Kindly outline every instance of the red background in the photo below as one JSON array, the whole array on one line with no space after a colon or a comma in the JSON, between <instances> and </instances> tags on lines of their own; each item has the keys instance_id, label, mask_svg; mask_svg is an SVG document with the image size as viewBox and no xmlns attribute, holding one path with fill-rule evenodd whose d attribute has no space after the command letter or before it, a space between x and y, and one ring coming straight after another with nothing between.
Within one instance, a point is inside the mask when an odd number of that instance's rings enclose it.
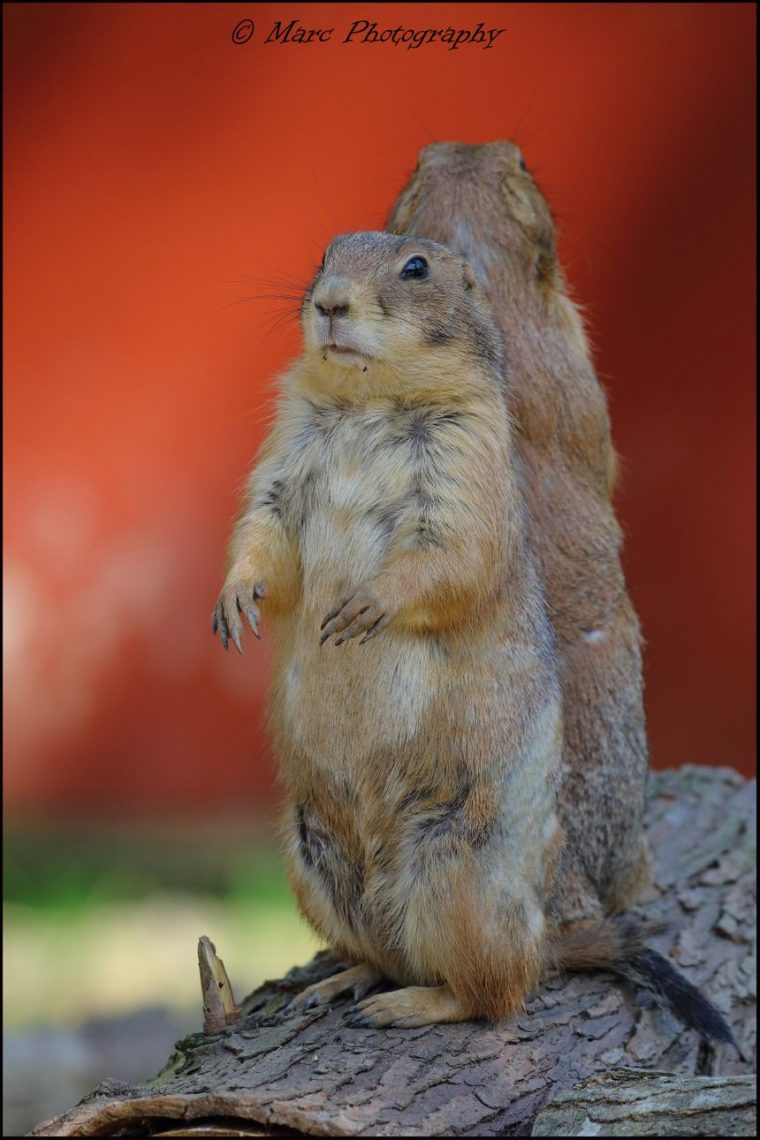
<instances>
[{"instance_id":1,"label":"red background","mask_svg":"<svg viewBox=\"0 0 760 1140\"><path fill-rule=\"evenodd\" d=\"M617 506L627 535L626 568L646 637L647 701L653 764L727 763L749 773L754 757L753 464L754 382L754 6L725 4L213 5L14 4L5 6L5 526L6 794L15 816L92 811L103 816L266 804L275 782L261 717L273 646L248 644L244 658L224 654L208 628L237 492L266 428L272 377L300 350L297 321L276 322L282 302L260 297L284 292L271 278L306 282L326 243L336 232L381 226L422 145L434 140L517 140L562 224L561 254L576 295L585 303L624 465ZM418 28L483 23L505 29L493 49L341 44L341 30L360 17ZM328 45L263 44L273 20L337 28ZM244 16L257 22L253 41L236 47L230 32Z\"/></svg>"}]
</instances>

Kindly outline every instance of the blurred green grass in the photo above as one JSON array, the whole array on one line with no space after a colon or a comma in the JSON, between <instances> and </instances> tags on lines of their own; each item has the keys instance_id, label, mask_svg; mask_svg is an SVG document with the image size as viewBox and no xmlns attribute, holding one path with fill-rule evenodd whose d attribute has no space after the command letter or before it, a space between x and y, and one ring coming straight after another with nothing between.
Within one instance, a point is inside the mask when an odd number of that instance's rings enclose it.
<instances>
[{"instance_id":1,"label":"blurred green grass","mask_svg":"<svg viewBox=\"0 0 760 1140\"><path fill-rule=\"evenodd\" d=\"M72 910L98 902L140 898L157 889L189 889L220 898L243 899L256 903L284 905L289 895L282 862L273 836L261 827L234 821L216 824L208 823L109 825L87 823L53 824L6 825L4 843L4 900L44 908Z\"/></svg>"},{"instance_id":2,"label":"blurred green grass","mask_svg":"<svg viewBox=\"0 0 760 1140\"><path fill-rule=\"evenodd\" d=\"M208 934L224 960L237 998L241 998L267 978L281 975L294 964L307 961L320 945L298 914L273 836L249 821L228 820L161 824L35 824L7 827L4 839L4 1019L6 1028L16 1029L39 1024L72 1024L84 1018L128 1013L142 1006L162 1006L176 1010L201 1009L196 953L198 936Z\"/></svg>"}]
</instances>

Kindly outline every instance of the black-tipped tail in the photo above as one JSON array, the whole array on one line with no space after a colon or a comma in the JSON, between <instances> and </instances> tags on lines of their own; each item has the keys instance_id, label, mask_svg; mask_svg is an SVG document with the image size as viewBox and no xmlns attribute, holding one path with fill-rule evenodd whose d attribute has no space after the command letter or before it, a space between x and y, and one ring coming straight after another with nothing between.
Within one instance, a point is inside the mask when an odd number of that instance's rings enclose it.
<instances>
[{"instance_id":1,"label":"black-tipped tail","mask_svg":"<svg viewBox=\"0 0 760 1140\"><path fill-rule=\"evenodd\" d=\"M554 968L570 970L586 970L607 969L623 977L635 986L646 989L659 1004L671 1009L682 1022L708 1040L727 1042L738 1048L730 1028L722 1015L700 991L679 972L666 957L646 945L645 939L663 931L662 926L645 929L637 920L628 916L608 916L603 918L572 923L560 931L552 947Z\"/></svg>"},{"instance_id":2,"label":"black-tipped tail","mask_svg":"<svg viewBox=\"0 0 760 1140\"><path fill-rule=\"evenodd\" d=\"M651 948L647 948L628 959L613 966L614 972L619 972L635 985L645 987L657 1001L668 1006L683 1023L696 1031L705 1039L725 1042L737 1047L732 1031L721 1013L703 994L676 969L666 957Z\"/></svg>"}]
</instances>

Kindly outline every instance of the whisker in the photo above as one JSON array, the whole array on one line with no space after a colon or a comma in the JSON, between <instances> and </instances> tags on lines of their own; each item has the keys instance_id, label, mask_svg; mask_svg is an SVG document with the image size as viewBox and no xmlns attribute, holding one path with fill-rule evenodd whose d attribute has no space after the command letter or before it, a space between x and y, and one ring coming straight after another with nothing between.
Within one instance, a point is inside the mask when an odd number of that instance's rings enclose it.
<instances>
[{"instance_id":1,"label":"whisker","mask_svg":"<svg viewBox=\"0 0 760 1140\"><path fill-rule=\"evenodd\" d=\"M294 292L301 289L300 283L293 283L292 286L287 282L282 282L249 276L236 279L225 279L220 283L225 284L237 284L260 285L285 289L292 288Z\"/></svg>"},{"instance_id":2,"label":"whisker","mask_svg":"<svg viewBox=\"0 0 760 1140\"><path fill-rule=\"evenodd\" d=\"M271 332L281 327L285 324L291 322L295 324L299 323L299 313L290 310L283 312L271 314L264 321L265 327Z\"/></svg>"},{"instance_id":3,"label":"whisker","mask_svg":"<svg viewBox=\"0 0 760 1140\"><path fill-rule=\"evenodd\" d=\"M281 301L286 302L286 309L295 313L300 313L303 297L302 295L295 295L268 293L262 294L254 294L239 298L224 305L217 307L206 314L207 316L214 315L236 306L252 302L265 301Z\"/></svg>"}]
</instances>

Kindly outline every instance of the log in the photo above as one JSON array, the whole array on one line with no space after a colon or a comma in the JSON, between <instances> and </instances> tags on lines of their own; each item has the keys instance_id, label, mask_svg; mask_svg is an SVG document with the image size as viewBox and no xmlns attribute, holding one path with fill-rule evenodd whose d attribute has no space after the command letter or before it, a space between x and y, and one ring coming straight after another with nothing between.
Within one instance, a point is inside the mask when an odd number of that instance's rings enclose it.
<instances>
[{"instance_id":1,"label":"log","mask_svg":"<svg viewBox=\"0 0 760 1140\"><path fill-rule=\"evenodd\" d=\"M647 828L655 858L655 889L636 912L647 923L671 922L672 930L651 940L725 1013L741 1049L704 1043L666 1012L607 973L558 977L544 983L521 1016L497 1028L478 1021L408 1030L367 1030L346 1025L349 1000L299 1014L286 1009L291 995L341 967L333 953L324 950L307 965L261 987L240 1003L242 1016L215 1035L196 1033L180 1041L165 1068L152 1080L136 1087L106 1081L70 1112L37 1126L29 1135L53 1136L210 1134L271 1135L389 1136L530 1135L535 1122L545 1128L546 1111L572 1113L580 1104L592 1134L614 1135L596 1112L612 1112L608 1081L623 1068L633 1080L627 1134L635 1134L653 1073L682 1078L747 1077L755 1071L755 783L728 769L687 767L651 776ZM695 1118L688 1097L698 1095L690 1085L658 1118L658 1134L689 1134ZM747 1104L747 1080L703 1087L702 1098L720 1088ZM618 1097L616 1127L627 1118Z\"/></svg>"},{"instance_id":2,"label":"log","mask_svg":"<svg viewBox=\"0 0 760 1140\"><path fill-rule=\"evenodd\" d=\"M530 1135L559 1137L601 1135L607 1137L631 1135L756 1136L756 1078L748 1076L711 1077L652 1073L646 1070L626 1069L594 1078L582 1087L553 1095L545 1108L538 1115Z\"/></svg>"}]
</instances>

